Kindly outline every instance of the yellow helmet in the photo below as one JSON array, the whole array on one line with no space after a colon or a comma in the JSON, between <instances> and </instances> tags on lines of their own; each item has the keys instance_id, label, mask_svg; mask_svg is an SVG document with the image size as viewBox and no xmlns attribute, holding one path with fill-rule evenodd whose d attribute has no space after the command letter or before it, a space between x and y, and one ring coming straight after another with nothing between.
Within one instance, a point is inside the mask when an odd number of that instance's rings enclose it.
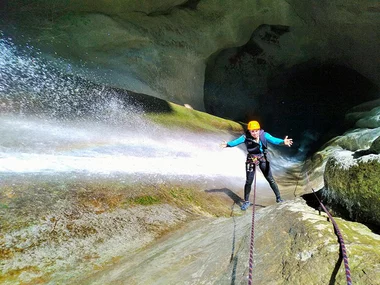
<instances>
[{"instance_id":1,"label":"yellow helmet","mask_svg":"<svg viewBox=\"0 0 380 285\"><path fill-rule=\"evenodd\" d=\"M260 129L260 124L256 121L250 121L248 124L248 130L256 130Z\"/></svg>"}]
</instances>

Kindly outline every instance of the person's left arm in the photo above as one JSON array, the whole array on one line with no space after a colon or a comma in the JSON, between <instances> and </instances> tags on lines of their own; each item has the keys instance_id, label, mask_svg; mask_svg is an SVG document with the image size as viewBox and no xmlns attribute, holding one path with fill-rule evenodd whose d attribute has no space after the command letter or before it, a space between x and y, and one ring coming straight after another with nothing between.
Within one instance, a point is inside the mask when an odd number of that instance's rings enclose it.
<instances>
[{"instance_id":1,"label":"person's left arm","mask_svg":"<svg viewBox=\"0 0 380 285\"><path fill-rule=\"evenodd\" d=\"M266 131L265 133L265 137L267 141L275 145L285 145L290 147L293 143L293 140L288 138L288 136L287 136L283 139L278 138L274 137L268 133Z\"/></svg>"}]
</instances>

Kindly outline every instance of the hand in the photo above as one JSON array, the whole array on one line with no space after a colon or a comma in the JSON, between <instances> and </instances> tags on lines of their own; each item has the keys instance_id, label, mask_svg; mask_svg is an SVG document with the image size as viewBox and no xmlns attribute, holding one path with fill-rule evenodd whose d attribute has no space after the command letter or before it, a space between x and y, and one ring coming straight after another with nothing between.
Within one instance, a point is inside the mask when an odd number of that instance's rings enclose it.
<instances>
[{"instance_id":1,"label":"hand","mask_svg":"<svg viewBox=\"0 0 380 285\"><path fill-rule=\"evenodd\" d=\"M226 148L227 146L227 142L225 141L223 141L220 145L221 148Z\"/></svg>"},{"instance_id":2,"label":"hand","mask_svg":"<svg viewBox=\"0 0 380 285\"><path fill-rule=\"evenodd\" d=\"M289 146L287 147L291 147L292 143L293 145L293 141L290 137L289 139L287 135L284 139L284 145Z\"/></svg>"}]
</instances>

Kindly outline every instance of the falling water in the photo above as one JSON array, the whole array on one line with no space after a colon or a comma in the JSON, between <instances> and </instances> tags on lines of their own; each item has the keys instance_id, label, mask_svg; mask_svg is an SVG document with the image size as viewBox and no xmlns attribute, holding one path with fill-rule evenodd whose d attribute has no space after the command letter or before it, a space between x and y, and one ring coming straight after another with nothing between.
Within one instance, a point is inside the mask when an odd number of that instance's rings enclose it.
<instances>
[{"instance_id":1,"label":"falling water","mask_svg":"<svg viewBox=\"0 0 380 285\"><path fill-rule=\"evenodd\" d=\"M0 119L0 174L19 173L64 173L108 175L117 173L132 174L146 174L192 176L207 176L224 175L241 177L241 171L225 166L242 158L230 152L222 152L218 146L222 137L173 132L147 121L141 108L135 104L128 104L128 94L124 91L124 98L117 91L90 83L67 73L71 69L70 64L66 64L62 61L59 65L47 62L30 45L20 52L10 39L1 39L0 44L0 106L2 113Z\"/></svg>"}]
</instances>

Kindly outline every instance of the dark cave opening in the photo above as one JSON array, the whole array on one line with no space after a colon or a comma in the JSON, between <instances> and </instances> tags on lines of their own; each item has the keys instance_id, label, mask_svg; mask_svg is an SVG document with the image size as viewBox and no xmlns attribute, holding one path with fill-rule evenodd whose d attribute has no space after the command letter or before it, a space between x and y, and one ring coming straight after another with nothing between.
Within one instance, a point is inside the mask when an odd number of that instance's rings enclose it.
<instances>
[{"instance_id":1,"label":"dark cave opening","mask_svg":"<svg viewBox=\"0 0 380 285\"><path fill-rule=\"evenodd\" d=\"M245 90L252 88L251 97L247 96L248 92L243 93L238 90L228 99L221 97L225 94L231 93L230 81L226 83L226 90L223 94L223 85L218 87L219 97L205 88L205 102L206 110L212 114L245 123L251 120L259 120L265 130L278 137L290 136L295 140L291 153L301 152L304 157L312 154L330 139L341 134L351 126L345 119L345 115L351 108L367 101L377 99L377 93L378 89L371 81L354 70L334 62L322 63L315 61L309 61L277 72L266 78L266 91L259 94L253 86L244 85ZM205 87L209 86L206 73ZM243 81L240 78L233 78L229 80ZM233 75L239 76L237 72ZM228 107L229 102L232 106Z\"/></svg>"},{"instance_id":2,"label":"dark cave opening","mask_svg":"<svg viewBox=\"0 0 380 285\"><path fill-rule=\"evenodd\" d=\"M372 82L354 70L334 63L323 64L308 62L294 67L278 76L271 78L268 83L268 93L261 97L259 105L263 113L262 117L263 121L273 132L285 135L289 133L298 143L298 148L308 148L308 153L314 153L319 147L332 138L339 135L352 126L345 119L345 114L352 108L364 102L376 99L376 87Z\"/></svg>"}]
</instances>

